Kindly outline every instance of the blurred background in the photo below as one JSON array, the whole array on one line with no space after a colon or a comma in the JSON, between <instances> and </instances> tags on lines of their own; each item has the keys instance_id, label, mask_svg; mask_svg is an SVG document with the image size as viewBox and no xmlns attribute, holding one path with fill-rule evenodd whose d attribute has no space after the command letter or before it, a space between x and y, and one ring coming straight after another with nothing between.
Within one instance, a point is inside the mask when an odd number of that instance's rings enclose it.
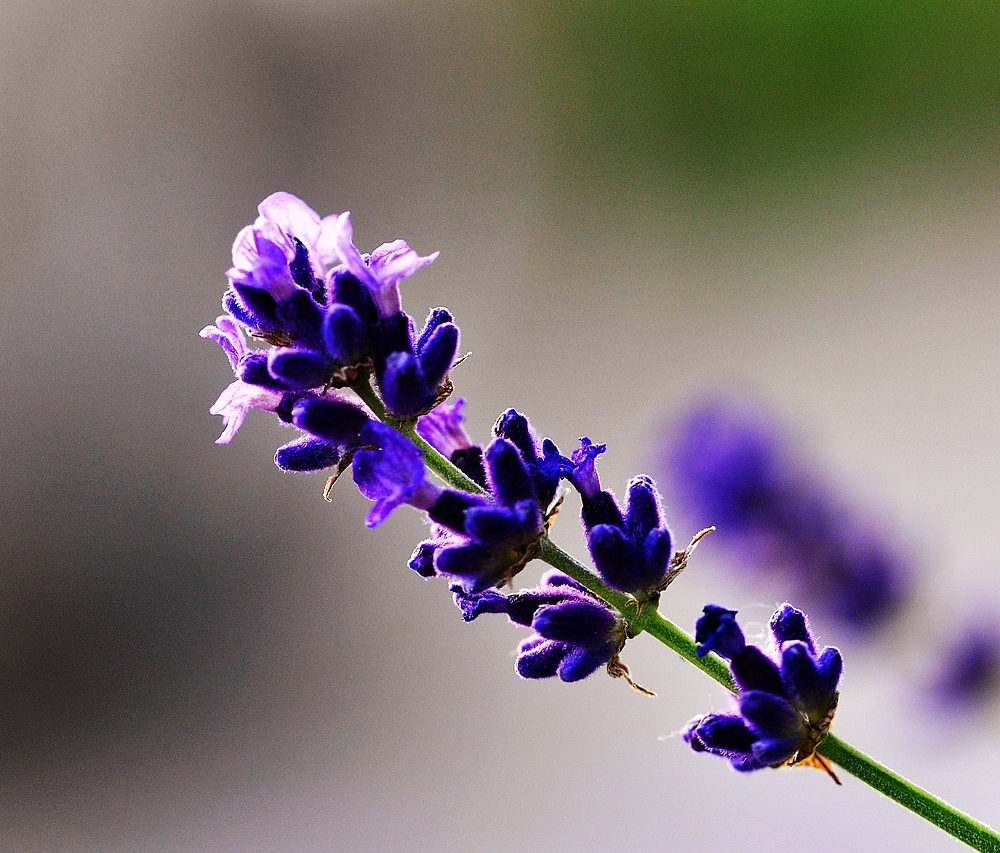
<instances>
[{"instance_id":1,"label":"blurred background","mask_svg":"<svg viewBox=\"0 0 1000 853\"><path fill-rule=\"evenodd\" d=\"M363 250L398 237L441 259L404 284L405 307L420 319L435 304L453 309L472 357L453 376L474 437L484 440L501 409L515 405L567 451L581 434L609 444L601 476L619 495L635 472L659 473L664 431L691 398L720 387L762 396L806 436L812 462L880 518L921 568L921 592L907 620L872 644L818 618L813 627L848 657L836 732L987 823L1000 824L992 778L1000 755L1000 726L990 712L958 724L923 713L915 686L936 636L1000 603L1000 444L1000 335L1000 12L988 2L696 2L470 3L321 0L4 1L0 48L0 322L3 344L0 480L0 848L13 851L578 851L623 845L708 853L727 841L750 851L774 842L816 851L959 850L958 844L850 778L838 789L822 774L795 769L738 777L721 761L693 754L675 735L691 716L727 706L722 690L646 637L630 643L624 658L653 701L602 675L576 685L520 682L511 669L521 631L500 618L463 625L442 582L425 582L404 567L423 525L403 511L374 533L361 524L368 503L346 482L324 503L323 477L280 474L270 459L289 434L258 412L226 448L208 408L233 377L221 352L196 334L219 313L232 239L270 191L290 190L323 214L349 209ZM707 600L731 606L757 632L786 593L726 572L709 536L661 609L688 630ZM585 557L572 501L552 538Z\"/></svg>"}]
</instances>

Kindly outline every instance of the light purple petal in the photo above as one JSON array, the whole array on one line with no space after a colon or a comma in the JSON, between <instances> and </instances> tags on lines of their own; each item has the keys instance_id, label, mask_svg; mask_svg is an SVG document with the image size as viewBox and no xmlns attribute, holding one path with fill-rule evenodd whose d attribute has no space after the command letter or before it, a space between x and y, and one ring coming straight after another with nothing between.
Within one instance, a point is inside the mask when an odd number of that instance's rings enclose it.
<instances>
[{"instance_id":1,"label":"light purple petal","mask_svg":"<svg viewBox=\"0 0 1000 853\"><path fill-rule=\"evenodd\" d=\"M455 451L472 447L471 439L463 426L465 399L457 398L450 402L444 403L418 419L416 426L417 433L443 455L450 460Z\"/></svg>"},{"instance_id":2,"label":"light purple petal","mask_svg":"<svg viewBox=\"0 0 1000 853\"><path fill-rule=\"evenodd\" d=\"M237 237L233 247L233 267L225 273L231 282L265 289L279 302L288 299L298 288L291 276L288 264L294 258L294 246L289 238L273 223L258 218L256 223L243 229Z\"/></svg>"},{"instance_id":3,"label":"light purple petal","mask_svg":"<svg viewBox=\"0 0 1000 853\"><path fill-rule=\"evenodd\" d=\"M337 240L337 235L339 231L339 224L340 215L333 214L323 218L320 223L320 230L315 244L315 248L318 261L325 266L331 266L339 261L339 256Z\"/></svg>"},{"instance_id":4,"label":"light purple petal","mask_svg":"<svg viewBox=\"0 0 1000 853\"><path fill-rule=\"evenodd\" d=\"M357 248L353 242L353 230L350 220L350 211L340 214L337 218L336 225L331 236L336 248L337 253L341 261L353 275L366 285L373 294L378 290L379 284Z\"/></svg>"},{"instance_id":5,"label":"light purple petal","mask_svg":"<svg viewBox=\"0 0 1000 853\"><path fill-rule=\"evenodd\" d=\"M396 284L401 280L408 277L424 266L433 262L439 256L439 252L435 252L428 256L422 257L403 240L396 240L390 243L382 244L371 253L369 264L371 271L380 282L383 287L388 287Z\"/></svg>"},{"instance_id":6,"label":"light purple petal","mask_svg":"<svg viewBox=\"0 0 1000 853\"><path fill-rule=\"evenodd\" d=\"M233 244L232 252L233 268L243 270L251 268L257 256L257 252L254 225L246 226L238 232Z\"/></svg>"},{"instance_id":7,"label":"light purple petal","mask_svg":"<svg viewBox=\"0 0 1000 853\"><path fill-rule=\"evenodd\" d=\"M286 192L276 192L264 199L257 207L261 216L281 228L287 235L297 237L310 249L315 246L321 231L320 218L316 212L298 197Z\"/></svg>"},{"instance_id":8,"label":"light purple petal","mask_svg":"<svg viewBox=\"0 0 1000 853\"><path fill-rule=\"evenodd\" d=\"M382 523L399 504L417 501L420 505L433 498L431 492L424 488L425 467L421 451L414 444L391 428L376 421L369 421L361 431L360 439L363 446L354 456L352 467L353 479L364 496L375 502L366 519L366 526L373 528ZM380 449L369 449L370 445ZM433 489L438 488L427 483Z\"/></svg>"},{"instance_id":9,"label":"light purple petal","mask_svg":"<svg viewBox=\"0 0 1000 853\"><path fill-rule=\"evenodd\" d=\"M223 416L224 430L215 443L226 444L230 442L242 424L249 409L254 408L275 412L284 393L253 385L237 380L229 385L222 393L216 402L209 410L211 414Z\"/></svg>"},{"instance_id":10,"label":"light purple petal","mask_svg":"<svg viewBox=\"0 0 1000 853\"><path fill-rule=\"evenodd\" d=\"M202 337L214 341L224 350L230 362L232 369L236 371L239 360L248 350L244 334L240 326L227 315L222 315L216 319L216 324L204 327L198 334Z\"/></svg>"}]
</instances>

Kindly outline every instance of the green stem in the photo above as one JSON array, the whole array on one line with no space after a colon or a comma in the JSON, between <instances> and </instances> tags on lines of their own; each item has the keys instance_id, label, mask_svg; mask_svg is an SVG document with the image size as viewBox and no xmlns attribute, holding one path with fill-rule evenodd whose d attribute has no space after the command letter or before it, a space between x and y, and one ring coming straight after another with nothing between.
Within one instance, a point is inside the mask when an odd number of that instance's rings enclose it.
<instances>
[{"instance_id":1,"label":"green stem","mask_svg":"<svg viewBox=\"0 0 1000 853\"><path fill-rule=\"evenodd\" d=\"M370 374L365 370L360 374L355 382L351 386L352 389L372 411L376 418L384 422L389 423L385 407L381 399L376 393L371 385Z\"/></svg>"},{"instance_id":2,"label":"green stem","mask_svg":"<svg viewBox=\"0 0 1000 853\"><path fill-rule=\"evenodd\" d=\"M1000 835L989 827L938 798L831 734L818 747L817 752L846 771L904 807L919 815L973 849L987 853L1000 853Z\"/></svg>"},{"instance_id":3,"label":"green stem","mask_svg":"<svg viewBox=\"0 0 1000 853\"><path fill-rule=\"evenodd\" d=\"M866 784L937 826L974 849L986 853L1000 853L1000 834L905 779L831 734L818 747L817 752ZM610 589L592 572L546 537L542 541L537 557L580 583L623 615L631 636L646 632L670 648L732 692L737 691L726 661L713 653L699 658L695 639L658 613L655 603L641 604L631 597ZM384 406L366 378L353 388L377 416L404 434L421 449L427 466L451 487L482 495L483 490L415 432L413 423L400 424L386 415Z\"/></svg>"}]
</instances>

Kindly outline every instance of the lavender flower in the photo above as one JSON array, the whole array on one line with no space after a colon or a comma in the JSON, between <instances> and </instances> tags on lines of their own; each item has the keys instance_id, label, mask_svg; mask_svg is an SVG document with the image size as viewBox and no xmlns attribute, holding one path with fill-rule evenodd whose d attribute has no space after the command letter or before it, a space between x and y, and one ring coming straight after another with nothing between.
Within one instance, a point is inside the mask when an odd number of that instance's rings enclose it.
<instances>
[{"instance_id":1,"label":"lavender flower","mask_svg":"<svg viewBox=\"0 0 1000 853\"><path fill-rule=\"evenodd\" d=\"M522 414L511 408L501 414L494 427L494 435L507 439L517 448L530 475L537 501L543 512L547 510L553 501L560 481L568 476L574 467L572 461L561 455L556 446L549 438L544 439L540 449L535 435L527 418Z\"/></svg>"},{"instance_id":2,"label":"lavender flower","mask_svg":"<svg viewBox=\"0 0 1000 853\"><path fill-rule=\"evenodd\" d=\"M394 316L401 311L401 301L398 286L399 282L435 260L440 253L436 252L421 258L405 241L399 240L383 244L366 257L353 244L353 230L348 211L337 217L337 225L332 234L338 256L346 268L370 293L381 317L386 318Z\"/></svg>"},{"instance_id":3,"label":"lavender flower","mask_svg":"<svg viewBox=\"0 0 1000 853\"><path fill-rule=\"evenodd\" d=\"M427 513L436 526L434 538L418 545L409 564L421 575L441 574L457 579L460 587L468 593L480 592L508 581L534 557L544 531L544 521L529 473L517 450L511 442L497 437L486 449L484 456L489 496L478 496L446 490Z\"/></svg>"},{"instance_id":4,"label":"lavender flower","mask_svg":"<svg viewBox=\"0 0 1000 853\"><path fill-rule=\"evenodd\" d=\"M544 440L541 449L526 417L512 409L503 412L494 427L495 437L483 454L464 433L461 400L452 408L441 408L417 421L417 430L441 452L463 464L467 474L489 492L487 499L448 491L428 514L436 526L433 537L417 546L410 559L410 567L426 578L439 574L456 578L467 593L474 593L509 581L536 553L547 524L546 513L552 505L559 480L573 469L572 462L560 454L552 441Z\"/></svg>"},{"instance_id":5,"label":"lavender flower","mask_svg":"<svg viewBox=\"0 0 1000 853\"><path fill-rule=\"evenodd\" d=\"M367 526L374 527L382 523L397 506L406 503L423 510L430 510L441 497L443 490L425 479L425 468L422 455L415 445L395 430L377 421L370 421L360 430L360 440L364 447L353 456L353 477L362 494L375 502L366 519Z\"/></svg>"},{"instance_id":6,"label":"lavender flower","mask_svg":"<svg viewBox=\"0 0 1000 853\"><path fill-rule=\"evenodd\" d=\"M713 713L691 720L682 735L696 752L706 752L726 757L734 768L743 772L772 767L812 764L819 766L836 779L829 765L814 753L830 728L839 697L837 690L843 661L837 648L827 647L818 654L803 613L785 603L770 619L770 629L779 653L777 662L756 646L746 645L743 634L735 620L736 612L714 605L707 605L695 628L699 656L712 651L730 660L731 672L739 688L737 712Z\"/></svg>"},{"instance_id":7,"label":"lavender flower","mask_svg":"<svg viewBox=\"0 0 1000 853\"><path fill-rule=\"evenodd\" d=\"M223 315L216 319L216 324L207 326L201 330L200 336L218 343L227 356L234 371L238 378L225 389L210 410L210 414L223 416L224 430L215 443L228 444L238 431L250 409L255 408L275 412L283 399L283 392L272 388L253 385L239 378L242 367L251 353L246 344L245 336L237 324L227 316Z\"/></svg>"},{"instance_id":8,"label":"lavender flower","mask_svg":"<svg viewBox=\"0 0 1000 853\"><path fill-rule=\"evenodd\" d=\"M550 572L543 576L541 586L508 595L492 589L470 594L459 585L452 586L456 602L462 611L465 621L471 621L484 613L506 613L512 623L532 628L535 634L520 643L515 669L525 680L557 677L566 682L579 681L615 660L625 641L625 628L621 618L605 604L571 579L557 572Z\"/></svg>"},{"instance_id":9,"label":"lavender flower","mask_svg":"<svg viewBox=\"0 0 1000 853\"><path fill-rule=\"evenodd\" d=\"M380 320L377 328L375 348L375 371L386 407L391 413L404 420L413 419L430 411L447 396L451 389L447 379L458 348L459 331L447 309L436 308L429 315L419 336L415 337L412 319L402 311Z\"/></svg>"},{"instance_id":10,"label":"lavender flower","mask_svg":"<svg viewBox=\"0 0 1000 853\"><path fill-rule=\"evenodd\" d=\"M680 503L696 525L713 524L718 528L717 541L726 546L741 566L753 570L768 568L824 610L857 627L879 626L900 610L912 582L910 567L882 533L835 497L832 492L804 471L808 467L795 457L777 425L762 410L750 404L720 399L693 408L680 422L670 448L670 467Z\"/></svg>"},{"instance_id":11,"label":"lavender flower","mask_svg":"<svg viewBox=\"0 0 1000 853\"><path fill-rule=\"evenodd\" d=\"M607 584L617 590L632 594L640 601L655 601L671 579L672 537L667 527L661 523L660 498L653 480L644 476L636 477L628 484L627 510L623 513L612 494L602 489L596 467L596 457L605 451L606 445L595 445L585 436L572 456L573 468L567 476L582 496L582 518L587 534L588 547L596 567Z\"/></svg>"},{"instance_id":12,"label":"lavender flower","mask_svg":"<svg viewBox=\"0 0 1000 853\"><path fill-rule=\"evenodd\" d=\"M274 461L286 471L309 471L346 464L357 447L368 414L331 390L355 385L374 369L387 410L401 418L411 418L429 410L451 390L446 378L458 343L458 329L445 309L435 309L419 338L414 336L412 320L400 308L398 282L438 257L417 255L403 240L384 244L366 256L354 246L348 213L321 218L301 200L287 193L275 193L260 203L258 219L239 233L233 245L233 266L227 273L230 284L222 302L228 313L201 334L217 342L225 352L238 380L228 387L210 411L223 416L225 426L219 444L230 441L252 407L274 412L283 421L308 433L278 449ZM269 350L249 350L243 329L273 345Z\"/></svg>"},{"instance_id":13,"label":"lavender flower","mask_svg":"<svg viewBox=\"0 0 1000 853\"><path fill-rule=\"evenodd\" d=\"M473 443L464 427L464 413L465 399L457 398L453 402L441 404L429 413L419 418L416 425L417 433L482 488L487 489L482 447Z\"/></svg>"}]
</instances>

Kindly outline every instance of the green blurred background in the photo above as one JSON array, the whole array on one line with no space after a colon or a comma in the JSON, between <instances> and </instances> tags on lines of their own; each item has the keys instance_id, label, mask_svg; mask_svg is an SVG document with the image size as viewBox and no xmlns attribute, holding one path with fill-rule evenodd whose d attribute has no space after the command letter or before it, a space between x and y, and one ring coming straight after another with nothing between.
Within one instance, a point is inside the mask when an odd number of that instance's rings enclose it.
<instances>
[{"instance_id":1,"label":"green blurred background","mask_svg":"<svg viewBox=\"0 0 1000 853\"><path fill-rule=\"evenodd\" d=\"M796 230L888 201L878 196L940 191L942 181L989 181L997 148L1000 20L992 3L863 3L855 2L591 3L536 5L524 10L530 52L525 63L539 74L533 81L540 98L540 126L558 193L596 216L615 203L658 196L670 212L738 225L746 216Z\"/></svg>"}]
</instances>

